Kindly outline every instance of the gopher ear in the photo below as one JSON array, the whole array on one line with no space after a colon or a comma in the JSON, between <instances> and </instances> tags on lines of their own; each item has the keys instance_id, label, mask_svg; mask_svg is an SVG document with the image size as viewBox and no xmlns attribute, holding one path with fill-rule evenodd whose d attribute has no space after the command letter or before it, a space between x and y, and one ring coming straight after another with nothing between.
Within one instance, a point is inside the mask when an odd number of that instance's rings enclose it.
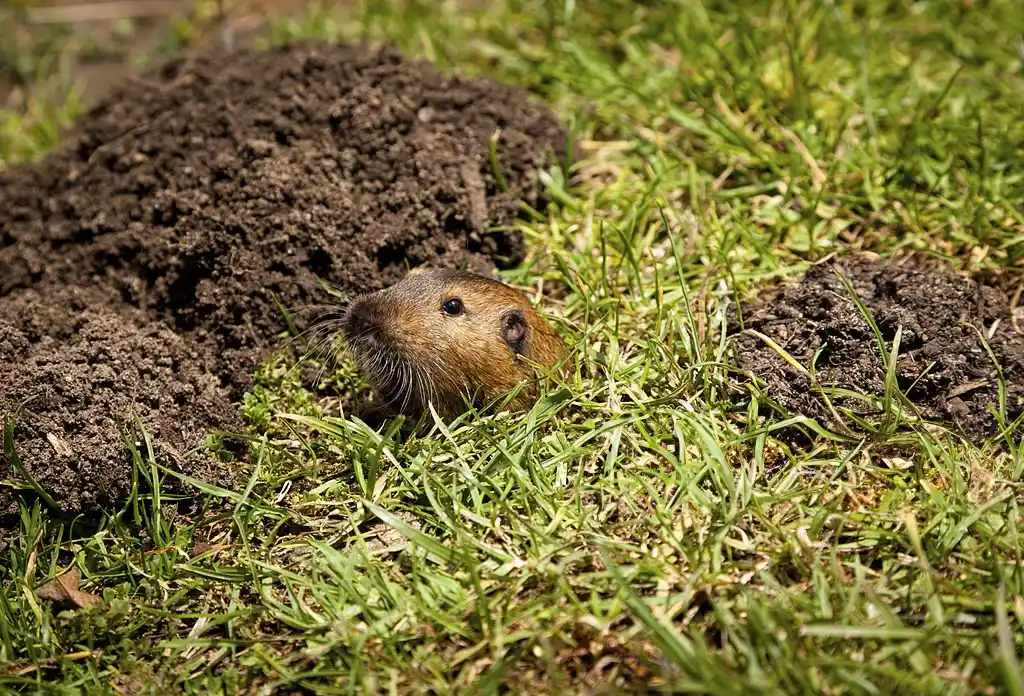
<instances>
[{"instance_id":1,"label":"gopher ear","mask_svg":"<svg viewBox=\"0 0 1024 696\"><path fill-rule=\"evenodd\" d=\"M409 276L413 276L423 274L429 272L431 269L428 267L420 265L422 266L416 266L409 269L406 275Z\"/></svg>"},{"instance_id":2,"label":"gopher ear","mask_svg":"<svg viewBox=\"0 0 1024 696\"><path fill-rule=\"evenodd\" d=\"M520 355L524 352L529 329L529 326L525 314L522 310L513 310L503 314L501 330L503 339L509 347L515 354Z\"/></svg>"}]
</instances>

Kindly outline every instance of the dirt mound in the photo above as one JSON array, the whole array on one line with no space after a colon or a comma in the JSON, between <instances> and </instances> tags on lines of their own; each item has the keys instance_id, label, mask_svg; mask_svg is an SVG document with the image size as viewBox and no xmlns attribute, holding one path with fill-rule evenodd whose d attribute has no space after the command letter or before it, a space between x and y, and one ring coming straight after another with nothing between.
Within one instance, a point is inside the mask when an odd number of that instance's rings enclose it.
<instances>
[{"instance_id":1,"label":"dirt mound","mask_svg":"<svg viewBox=\"0 0 1024 696\"><path fill-rule=\"evenodd\" d=\"M201 442L204 434L211 429L238 427L236 412L216 378L203 371L194 346L141 311L122 308L115 311L99 301L99 294L74 288L44 296L30 290L0 305L0 360L5 372L2 400L5 412L16 410L17 452L36 480L67 512L76 512L122 499L131 488L131 467L119 426L140 417L164 454L171 454L194 475L203 476L213 464L205 458L186 460L182 455ZM17 513L17 501L13 491L0 486L0 516Z\"/></svg>"},{"instance_id":2,"label":"dirt mound","mask_svg":"<svg viewBox=\"0 0 1024 696\"><path fill-rule=\"evenodd\" d=\"M18 442L28 466L76 509L125 490L124 466L105 466L120 453L110 418L132 400L176 431L161 429L160 440L172 447L195 439L177 435L223 425L227 401L249 386L249 375L283 326L275 299L288 309L325 300L317 276L353 293L375 290L397 280L407 267L427 262L486 270L519 262L525 251L521 235L513 229L519 198L537 204L536 170L563 155L568 133L548 109L518 90L490 81L445 76L428 64L410 61L393 50L301 43L270 51L202 55L179 60L124 86L84 117L62 147L41 162L0 173L0 320L5 322L0 355L16 386L0 393L0 413L19 413ZM69 443L71 454L54 457L49 435ZM496 135L500 178L493 173L489 144ZM111 495L83 492L80 482Z\"/></svg>"},{"instance_id":3,"label":"dirt mound","mask_svg":"<svg viewBox=\"0 0 1024 696\"><path fill-rule=\"evenodd\" d=\"M1024 338L1014 330L1008 298L1002 291L978 284L943 265L931 263L901 265L865 255L846 258L812 267L801 280L784 288L776 298L746 312L744 327L768 336L802 366L812 371L820 387L845 389L877 397L884 395L886 370L876 336L835 271L846 278L875 321L890 353L897 330L903 327L895 375L899 387L924 418L955 422L976 442L996 432L996 422L988 408L998 402L999 375L977 331L983 332L1003 372L1007 393L1007 418L1016 419L1024 408ZM816 394L807 375L792 367L760 338L747 332L734 339L738 364L766 381L768 394L785 408L836 425L822 397ZM865 418L877 420L881 413L863 400L833 395L832 404ZM845 419L846 427L852 427L853 419Z\"/></svg>"},{"instance_id":4,"label":"dirt mound","mask_svg":"<svg viewBox=\"0 0 1024 696\"><path fill-rule=\"evenodd\" d=\"M492 82L444 76L428 64L412 62L393 50L297 43L275 51L182 59L113 95L78 123L73 141L39 165L0 175L0 294L28 286L101 284L118 288L127 301L216 346L217 373L231 372L236 383L244 384L256 358L251 348L279 331L280 317L271 295L294 307L319 293L314 278L320 275L352 293L377 289L400 278L406 266L430 262L486 268L517 263L525 254L521 235L502 227L515 221L516 197L536 198L532 174L549 150L564 150L566 132L551 113L515 89ZM489 140L499 130L500 170L513 192L501 193L489 161Z\"/></svg>"}]
</instances>

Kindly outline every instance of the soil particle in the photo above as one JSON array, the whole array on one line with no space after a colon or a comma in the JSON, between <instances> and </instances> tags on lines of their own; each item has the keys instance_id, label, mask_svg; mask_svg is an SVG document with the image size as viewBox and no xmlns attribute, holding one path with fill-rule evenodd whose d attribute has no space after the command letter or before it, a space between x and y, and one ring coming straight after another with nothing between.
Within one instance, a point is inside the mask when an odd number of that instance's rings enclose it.
<instances>
[{"instance_id":1,"label":"soil particle","mask_svg":"<svg viewBox=\"0 0 1024 696\"><path fill-rule=\"evenodd\" d=\"M513 229L519 200L542 205L535 172L563 155L568 133L550 111L519 90L490 81L449 76L391 50L303 42L266 52L210 53L177 60L116 90L83 118L58 150L39 162L0 173L0 356L6 374L0 412L18 414L17 446L29 470L73 513L122 496L129 482L115 423L133 405L154 422L158 444L175 449L194 446L204 431L235 422L229 403L248 387L251 373L284 328L278 303L291 311L326 300L318 278L351 293L376 290L398 280L408 267L429 263L486 271L520 262L526 252L521 234ZM503 192L489 162L490 140L497 134L501 173L510 190ZM8 488L0 488L0 512L14 504ZM49 434L68 446L55 448ZM0 481L9 476L0 463Z\"/></svg>"},{"instance_id":2,"label":"soil particle","mask_svg":"<svg viewBox=\"0 0 1024 696\"><path fill-rule=\"evenodd\" d=\"M989 409L998 402L998 374L978 332L985 336L1003 372L1007 391L1007 416L1011 421L1024 410L1024 338L1014 330L1008 298L1001 290L981 285L941 264L927 261L899 264L864 254L813 266L800 281L784 287L777 297L745 311L744 327L765 334L807 369L812 369L822 387L846 389L878 397L885 391L885 367L876 337L835 271L847 279L876 322L890 353L897 330L903 328L895 375L899 387L924 418L954 422L976 443L996 432L996 422ZM738 335L734 343L739 366L765 380L768 394L784 408L836 425L824 402L812 390L809 378L792 367L758 337L748 333ZM833 397L833 404L876 421L881 415L861 400Z\"/></svg>"}]
</instances>

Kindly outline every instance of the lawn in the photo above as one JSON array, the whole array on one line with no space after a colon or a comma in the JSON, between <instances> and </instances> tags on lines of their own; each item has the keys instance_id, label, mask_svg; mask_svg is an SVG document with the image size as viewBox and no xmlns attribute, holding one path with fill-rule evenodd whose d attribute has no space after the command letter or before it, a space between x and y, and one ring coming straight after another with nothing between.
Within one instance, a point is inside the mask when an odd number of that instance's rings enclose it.
<instances>
[{"instance_id":1,"label":"lawn","mask_svg":"<svg viewBox=\"0 0 1024 696\"><path fill-rule=\"evenodd\" d=\"M239 408L254 431L239 486L197 483L200 512L176 514L174 476L136 448L137 493L100 520L51 520L42 505L25 503L21 536L0 560L0 688L19 693L613 693L652 690L717 694L1024 693L1024 573L1018 528L1024 455L1018 432L975 444L920 423L844 437L774 408L737 368L725 324L737 309L836 252L927 253L977 277L1019 277L1024 258L1024 18L1017 0L692 2L599 0L467 4L391 0L348 10L318 8L271 24L264 43L304 37L387 40L448 70L487 75L530 89L572 125L579 160L568 177L560 167L544 174L551 205L523 216L532 254L504 277L539 300L543 290L558 289L542 306L574 349L572 374L526 414L470 415L405 440L340 416L336 402L302 388L288 350L263 367ZM0 112L0 165L38 155L80 108L76 91L49 89L18 112ZM105 604L67 611L34 595L38 584L75 567L84 590ZM336 379L360 387L351 361L341 361Z\"/></svg>"}]
</instances>

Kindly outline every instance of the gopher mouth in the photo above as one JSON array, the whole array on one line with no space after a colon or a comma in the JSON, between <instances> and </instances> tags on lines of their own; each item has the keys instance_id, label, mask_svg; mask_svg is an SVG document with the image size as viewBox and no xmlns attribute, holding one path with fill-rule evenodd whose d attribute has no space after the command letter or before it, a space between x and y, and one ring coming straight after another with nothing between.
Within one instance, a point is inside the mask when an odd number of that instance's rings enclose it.
<instances>
[{"instance_id":1,"label":"gopher mouth","mask_svg":"<svg viewBox=\"0 0 1024 696\"><path fill-rule=\"evenodd\" d=\"M346 334L348 346L359 367L370 379L377 395L386 408L396 408L401 414L424 408L431 394L436 391L430 378L404 357L396 347L383 338L380 331L371 329Z\"/></svg>"},{"instance_id":2,"label":"gopher mouth","mask_svg":"<svg viewBox=\"0 0 1024 696\"><path fill-rule=\"evenodd\" d=\"M355 358L359 367L370 379L379 396L391 405L405 396L408 391L409 373L414 369L392 347L381 341L376 336L370 334L347 337L349 349Z\"/></svg>"}]
</instances>

